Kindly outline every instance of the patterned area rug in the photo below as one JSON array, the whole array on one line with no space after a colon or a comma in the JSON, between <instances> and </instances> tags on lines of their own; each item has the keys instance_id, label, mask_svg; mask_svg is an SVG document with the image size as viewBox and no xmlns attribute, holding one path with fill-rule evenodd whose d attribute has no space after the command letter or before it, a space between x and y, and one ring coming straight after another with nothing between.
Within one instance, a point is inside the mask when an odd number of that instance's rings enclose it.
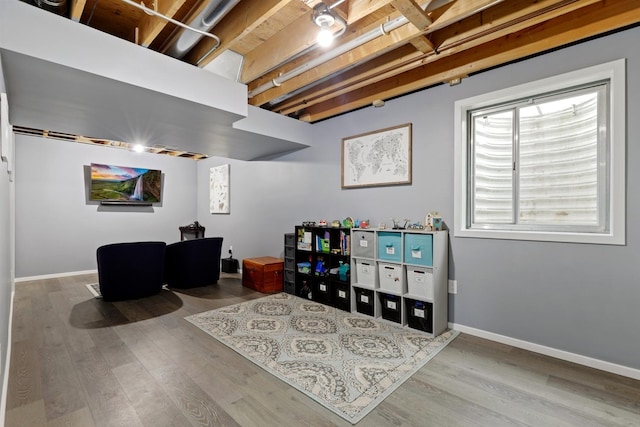
<instances>
[{"instance_id":1,"label":"patterned area rug","mask_svg":"<svg viewBox=\"0 0 640 427\"><path fill-rule=\"evenodd\" d=\"M87 289L91 292L94 297L100 299L102 298L100 291L99 284L97 283L93 283L89 284L86 284Z\"/></svg>"},{"instance_id":2,"label":"patterned area rug","mask_svg":"<svg viewBox=\"0 0 640 427\"><path fill-rule=\"evenodd\" d=\"M362 315L349 313L288 294L281 293L262 298L186 317L185 319L259 366L296 388L345 419L355 424L414 373L424 365L458 335L456 331L448 331L433 339L422 332L397 326Z\"/></svg>"}]
</instances>

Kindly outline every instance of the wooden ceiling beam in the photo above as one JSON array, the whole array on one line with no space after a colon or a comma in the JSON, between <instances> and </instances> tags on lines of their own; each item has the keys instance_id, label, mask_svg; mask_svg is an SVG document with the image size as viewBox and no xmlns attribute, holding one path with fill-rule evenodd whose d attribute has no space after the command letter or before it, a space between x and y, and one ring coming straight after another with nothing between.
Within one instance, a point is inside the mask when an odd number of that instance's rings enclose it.
<instances>
[{"instance_id":1,"label":"wooden ceiling beam","mask_svg":"<svg viewBox=\"0 0 640 427\"><path fill-rule=\"evenodd\" d=\"M419 52L425 53L434 52L436 49L434 44L425 36L420 36L410 40L410 42Z\"/></svg>"},{"instance_id":2,"label":"wooden ceiling beam","mask_svg":"<svg viewBox=\"0 0 640 427\"><path fill-rule=\"evenodd\" d=\"M506 34L516 32L544 21L560 16L601 1L602 0L515 0L508 3L504 3L480 14L472 16L432 33L430 38L439 51L449 50L459 45L464 45L463 50L474 46L473 41L477 46L489 40L483 37L493 38L492 34Z\"/></svg>"},{"instance_id":3,"label":"wooden ceiling beam","mask_svg":"<svg viewBox=\"0 0 640 427\"><path fill-rule=\"evenodd\" d=\"M308 10L292 23L270 38L253 50L245 55L240 82L247 83L257 78L303 51L310 48L316 44L317 33L319 29L312 21L312 11Z\"/></svg>"},{"instance_id":4,"label":"wooden ceiling beam","mask_svg":"<svg viewBox=\"0 0 640 427\"><path fill-rule=\"evenodd\" d=\"M425 30L433 23L426 11L421 8L414 0L394 0L390 3L415 26L419 30Z\"/></svg>"},{"instance_id":5,"label":"wooden ceiling beam","mask_svg":"<svg viewBox=\"0 0 640 427\"><path fill-rule=\"evenodd\" d=\"M313 122L369 105L375 99L387 99L447 81L458 76L471 74L542 52L637 23L640 12L640 4L635 0L619 0L599 2L547 21L538 25L484 44L479 48L461 51L428 64L417 67L408 72L359 89L340 97L309 107L302 111L301 119Z\"/></svg>"},{"instance_id":6,"label":"wooden ceiling beam","mask_svg":"<svg viewBox=\"0 0 640 427\"><path fill-rule=\"evenodd\" d=\"M408 63L412 64L425 55L413 49L409 44L398 49L376 58L371 61L342 73L334 78L313 87L275 106L272 110L282 114L290 114L312 105L319 103L361 87L371 84L378 80L383 80L391 70L396 70Z\"/></svg>"},{"instance_id":7,"label":"wooden ceiling beam","mask_svg":"<svg viewBox=\"0 0 640 427\"><path fill-rule=\"evenodd\" d=\"M71 2L70 11L69 15L70 19L76 22L80 22L81 17L86 6L86 0L72 0Z\"/></svg>"},{"instance_id":8,"label":"wooden ceiling beam","mask_svg":"<svg viewBox=\"0 0 640 427\"><path fill-rule=\"evenodd\" d=\"M434 11L430 16L433 22L429 27L429 31L432 32L450 25L461 20L504 2L506 0L457 0L445 6Z\"/></svg>"},{"instance_id":9,"label":"wooden ceiling beam","mask_svg":"<svg viewBox=\"0 0 640 427\"><path fill-rule=\"evenodd\" d=\"M512 4L511 8L501 7L499 13L492 14L490 19L483 26L475 16L464 19L473 23L466 26L463 33L459 25L446 27L430 35L439 40L438 45L443 42L448 48L439 47L438 56L421 55L416 57L421 59L412 66L407 67L405 62L398 63L388 62L396 69L391 71L388 67L383 71L373 67L379 74L371 74L365 71L368 67L367 63L344 73L344 78L355 88L375 83L382 79L382 72L387 77L403 72L426 63L435 61L447 55L451 55L459 51L475 47L492 40L540 23L598 1L599 0L582 0L582 3L571 1L563 8L556 8L552 7L559 0L519 0ZM333 86L324 85L315 86L292 99L286 102L300 106L300 102L295 100L302 98L308 106L323 101L332 96L331 90L338 90ZM453 45L447 42L447 38L454 38L457 44ZM353 79L349 76L358 74L362 77L358 79Z\"/></svg>"},{"instance_id":10,"label":"wooden ceiling beam","mask_svg":"<svg viewBox=\"0 0 640 427\"><path fill-rule=\"evenodd\" d=\"M455 7L459 2L450 4L433 12L438 17L427 31L420 31L413 25L406 24L398 28L387 35L379 37L361 45L346 53L317 66L303 74L292 78L249 99L250 104L256 106L263 105L274 99L338 72L356 63L368 60L404 44L417 37L431 31L432 26L439 28L443 26L450 25L463 18L472 15L474 10L481 11L492 5L499 3L503 0L465 0L462 7ZM263 83L257 80L248 85L251 90ZM460 18L449 12L453 8L460 14ZM268 81L278 76L274 75Z\"/></svg>"},{"instance_id":11,"label":"wooden ceiling beam","mask_svg":"<svg viewBox=\"0 0 640 427\"><path fill-rule=\"evenodd\" d=\"M340 37L334 45L339 46L374 30L379 30L381 26L390 19L402 16L390 4L390 0L378 1L373 0L367 6L366 2L359 2L363 7L368 6L367 11L369 14L359 19L357 23L348 25L346 33ZM299 55L288 62L253 81L248 83L250 90L272 80L289 71L307 63L314 58L327 52L327 50L317 49L305 55ZM354 0L350 0L347 4L353 9L356 5L352 4Z\"/></svg>"},{"instance_id":12,"label":"wooden ceiling beam","mask_svg":"<svg viewBox=\"0 0 640 427\"><path fill-rule=\"evenodd\" d=\"M316 43L318 29L312 21L312 9L310 9L291 24L266 41L258 47L244 56L243 68L240 80L244 83L249 83L301 53L313 47ZM390 3L391 0L359 1L349 2L349 17L353 13L357 19L371 14ZM321 1L315 1L308 4L311 8ZM265 52L270 52L266 56Z\"/></svg>"},{"instance_id":13,"label":"wooden ceiling beam","mask_svg":"<svg viewBox=\"0 0 640 427\"><path fill-rule=\"evenodd\" d=\"M183 58L186 62L203 67L220 54L224 50L232 48L234 44L237 40L250 33L261 24L265 22L292 1L300 1L298 0L288 0L284 1L274 0L243 0L230 11L222 20L219 24L214 27L213 32L220 38L221 42L220 46L216 49L211 51L216 42L209 38L204 38Z\"/></svg>"},{"instance_id":14,"label":"wooden ceiling beam","mask_svg":"<svg viewBox=\"0 0 640 427\"><path fill-rule=\"evenodd\" d=\"M168 21L155 16L151 16L144 14L138 25L138 36L139 44L144 47L148 47L168 24ZM157 12L158 12L170 18L174 18L176 14L184 4L186 0L151 0L157 2ZM150 8L154 8L150 5L144 4Z\"/></svg>"},{"instance_id":15,"label":"wooden ceiling beam","mask_svg":"<svg viewBox=\"0 0 640 427\"><path fill-rule=\"evenodd\" d=\"M348 0L347 24L352 24L382 8L390 4L391 4L391 0Z\"/></svg>"}]
</instances>

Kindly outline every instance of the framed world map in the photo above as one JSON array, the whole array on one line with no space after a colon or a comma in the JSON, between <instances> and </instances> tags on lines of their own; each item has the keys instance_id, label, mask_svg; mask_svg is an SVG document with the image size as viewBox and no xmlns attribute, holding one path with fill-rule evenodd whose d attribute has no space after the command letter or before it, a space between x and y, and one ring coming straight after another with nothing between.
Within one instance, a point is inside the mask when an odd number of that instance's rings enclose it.
<instances>
[{"instance_id":1,"label":"framed world map","mask_svg":"<svg viewBox=\"0 0 640 427\"><path fill-rule=\"evenodd\" d=\"M412 123L401 125L349 137L342 138L342 165L341 172L343 189L373 186L402 185L411 184L412 176Z\"/></svg>"}]
</instances>

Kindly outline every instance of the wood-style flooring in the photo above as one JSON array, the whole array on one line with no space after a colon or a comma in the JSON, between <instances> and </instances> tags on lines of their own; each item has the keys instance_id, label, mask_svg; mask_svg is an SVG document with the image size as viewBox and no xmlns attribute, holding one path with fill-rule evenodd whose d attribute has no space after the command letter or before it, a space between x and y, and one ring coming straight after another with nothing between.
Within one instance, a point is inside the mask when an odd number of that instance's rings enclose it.
<instances>
[{"instance_id":1,"label":"wood-style flooring","mask_svg":"<svg viewBox=\"0 0 640 427\"><path fill-rule=\"evenodd\" d=\"M237 277L224 276L216 285L182 291L163 291L157 296L135 301L108 303L93 298L84 285L98 280L95 275L79 276L17 283L14 303L11 360L6 407L6 426L150 426L346 426L350 424L304 395L237 354L184 320L184 316L263 296L242 286ZM461 335L363 419L357 426L640 426L640 382L467 335Z\"/></svg>"}]
</instances>

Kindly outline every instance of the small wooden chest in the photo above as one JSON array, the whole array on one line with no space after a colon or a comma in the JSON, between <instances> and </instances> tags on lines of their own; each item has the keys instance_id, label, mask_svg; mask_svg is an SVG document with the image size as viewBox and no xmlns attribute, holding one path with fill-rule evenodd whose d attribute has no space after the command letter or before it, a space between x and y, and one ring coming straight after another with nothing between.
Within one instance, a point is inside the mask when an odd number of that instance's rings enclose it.
<instances>
[{"instance_id":1,"label":"small wooden chest","mask_svg":"<svg viewBox=\"0 0 640 427\"><path fill-rule=\"evenodd\" d=\"M283 259L272 257L261 257L257 258L243 259L242 278L242 285L260 292L267 293L282 292L283 288Z\"/></svg>"}]
</instances>

